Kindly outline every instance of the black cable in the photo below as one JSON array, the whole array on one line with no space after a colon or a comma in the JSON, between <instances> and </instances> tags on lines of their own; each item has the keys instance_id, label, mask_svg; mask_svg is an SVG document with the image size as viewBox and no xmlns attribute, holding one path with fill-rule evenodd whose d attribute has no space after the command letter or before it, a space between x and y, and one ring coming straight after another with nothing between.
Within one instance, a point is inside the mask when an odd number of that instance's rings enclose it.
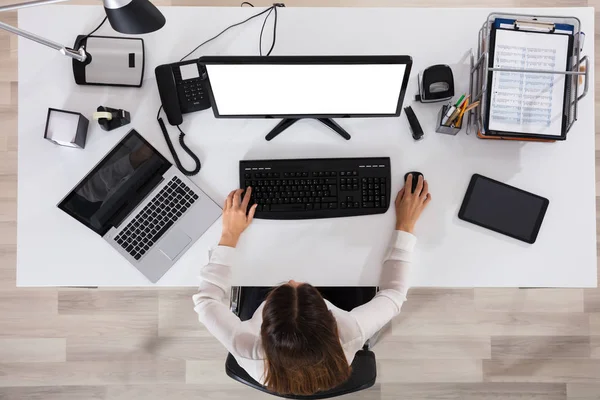
<instances>
[{"instance_id":1,"label":"black cable","mask_svg":"<svg viewBox=\"0 0 600 400\"><path fill-rule=\"evenodd\" d=\"M195 175L200 171L201 167L201 162L195 153L185 144L184 140L185 134L177 124L177 127L180 133L179 138L179 144L195 163L195 168L191 171L185 170L179 161L177 157L174 157L179 169L185 174L189 176Z\"/></svg>"},{"instance_id":2,"label":"black cable","mask_svg":"<svg viewBox=\"0 0 600 400\"><path fill-rule=\"evenodd\" d=\"M262 56L262 49L263 35L264 29L269 18L274 8L271 8L271 9L264 19L261 29L259 37L259 55Z\"/></svg>"},{"instance_id":3,"label":"black cable","mask_svg":"<svg viewBox=\"0 0 600 400\"><path fill-rule=\"evenodd\" d=\"M277 22L278 19L277 8L280 6L276 5L274 7L275 14L274 17L273 33L273 37L271 46L267 54L267 56L269 56L273 50L276 42Z\"/></svg>"},{"instance_id":4,"label":"black cable","mask_svg":"<svg viewBox=\"0 0 600 400\"><path fill-rule=\"evenodd\" d=\"M230 29L237 26L241 25L253 19L270 11L277 6L272 6L242 21L235 24L229 26L216 35L200 44L190 52L180 59L180 62L184 60L192 54L198 49L208 43L212 41L220 36Z\"/></svg>"},{"instance_id":5,"label":"black cable","mask_svg":"<svg viewBox=\"0 0 600 400\"><path fill-rule=\"evenodd\" d=\"M180 145L183 149L190 157L194 162L195 166L193 170L188 170L184 168L175 150L163 120L160 116L160 113L163 107L161 105L157 114L157 120L161 128L164 137L168 147L173 157L175 163L178 169L184 174L188 176L192 176L197 174L201 168L201 163L199 159L191 149L186 145L184 141L185 133L181 129L179 125L176 125L180 133L179 137L179 141Z\"/></svg>"},{"instance_id":6,"label":"black cable","mask_svg":"<svg viewBox=\"0 0 600 400\"><path fill-rule=\"evenodd\" d=\"M106 21L108 17L106 16L105 16L101 23L93 30L89 33L86 35L85 35L84 39L86 39L100 29Z\"/></svg>"},{"instance_id":7,"label":"black cable","mask_svg":"<svg viewBox=\"0 0 600 400\"><path fill-rule=\"evenodd\" d=\"M180 133L179 138L179 142L181 146L194 162L196 167L192 170L188 170L184 168L174 148L163 120L160 116L163 106L161 105L157 113L157 120L163 133L165 140L174 160L176 165L181 172L188 176L196 175L201 170L201 163L199 159L185 143L184 140L185 134L178 124L176 126ZM283 5L276 4L238 23L231 25L213 37L203 42L186 55L180 59L180 62L192 54L202 46L214 40L233 27L241 25L255 18L268 12L261 29L259 44L259 54L262 55L262 37L265 25L271 13L275 10L273 32L273 38L271 46L266 56L271 54L275 45L276 39L277 17L277 7ZM100 25L90 33L90 35L96 31L106 21L106 17ZM253 7L251 3L243 1L242 6L246 3Z\"/></svg>"},{"instance_id":8,"label":"black cable","mask_svg":"<svg viewBox=\"0 0 600 400\"><path fill-rule=\"evenodd\" d=\"M275 13L274 17L273 30L273 34L272 43L270 48L266 55L269 56L273 50L276 42L276 35L278 15L277 12L278 5L274 5L265 18L262 26L259 38L259 55L262 56L262 50L263 32L267 22L273 10Z\"/></svg>"},{"instance_id":9,"label":"black cable","mask_svg":"<svg viewBox=\"0 0 600 400\"><path fill-rule=\"evenodd\" d=\"M248 6L253 7L255 6L251 3L247 1L243 1L245 2L242 2L240 6L243 7L245 5L250 5Z\"/></svg>"},{"instance_id":10,"label":"black cable","mask_svg":"<svg viewBox=\"0 0 600 400\"><path fill-rule=\"evenodd\" d=\"M105 16L99 25L89 33L83 36L79 39L77 39L74 47L79 47L80 51L82 48L85 52L85 46L82 46L82 43L86 41L86 40L103 26L106 21L108 17L106 16ZM89 56L89 53L86 52L86 56L90 57Z\"/></svg>"}]
</instances>

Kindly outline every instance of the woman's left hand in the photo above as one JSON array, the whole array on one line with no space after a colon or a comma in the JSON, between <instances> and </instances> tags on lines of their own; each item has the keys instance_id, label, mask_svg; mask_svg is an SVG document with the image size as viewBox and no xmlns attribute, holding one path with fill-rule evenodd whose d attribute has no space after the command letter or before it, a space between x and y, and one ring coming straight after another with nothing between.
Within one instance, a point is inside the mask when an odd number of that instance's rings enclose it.
<instances>
[{"instance_id":1,"label":"woman's left hand","mask_svg":"<svg viewBox=\"0 0 600 400\"><path fill-rule=\"evenodd\" d=\"M252 190L252 188L248 187L242 200L241 196L244 190L242 189L235 190L230 193L225 201L223 212L223 225L221 238L219 245L231 247L236 247L238 240L245 229L249 226L253 219L257 206L255 203L247 213Z\"/></svg>"}]
</instances>

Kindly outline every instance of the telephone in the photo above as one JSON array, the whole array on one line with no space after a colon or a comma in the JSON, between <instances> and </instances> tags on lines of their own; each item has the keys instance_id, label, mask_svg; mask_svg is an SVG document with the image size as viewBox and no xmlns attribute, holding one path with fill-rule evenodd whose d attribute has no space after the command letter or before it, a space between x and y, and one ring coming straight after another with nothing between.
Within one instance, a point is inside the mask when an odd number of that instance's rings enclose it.
<instances>
[{"instance_id":1,"label":"telephone","mask_svg":"<svg viewBox=\"0 0 600 400\"><path fill-rule=\"evenodd\" d=\"M155 73L162 106L170 124L177 127L180 133L179 142L184 151L191 157L195 164L194 170L188 170L183 167L174 148L163 120L160 116L160 108L157 117L158 121L169 149L177 166L184 174L189 176L196 175L200 170L201 164L199 159L184 142L185 135L179 126L183 121L182 114L203 110L211 107L210 101L203 88L203 82L206 78L206 72L201 70L202 69L196 60L160 65L155 68Z\"/></svg>"},{"instance_id":2,"label":"telephone","mask_svg":"<svg viewBox=\"0 0 600 400\"><path fill-rule=\"evenodd\" d=\"M161 65L155 68L155 73L159 92L162 104L170 124L175 126L183 123L182 114L203 110L211 107L211 103L203 88L203 82L206 78L206 72L201 70L200 64L195 60L181 62Z\"/></svg>"}]
</instances>

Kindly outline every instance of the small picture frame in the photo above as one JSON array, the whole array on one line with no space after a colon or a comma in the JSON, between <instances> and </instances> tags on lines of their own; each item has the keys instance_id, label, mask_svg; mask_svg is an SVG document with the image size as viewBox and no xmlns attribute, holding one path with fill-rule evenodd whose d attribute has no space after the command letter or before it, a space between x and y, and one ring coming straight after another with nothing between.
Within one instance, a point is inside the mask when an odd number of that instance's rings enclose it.
<instances>
[{"instance_id":1,"label":"small picture frame","mask_svg":"<svg viewBox=\"0 0 600 400\"><path fill-rule=\"evenodd\" d=\"M46 125L44 134L44 138L58 145L83 149L85 145L89 123L89 120L80 113L64 110L49 108L48 111Z\"/></svg>"}]
</instances>

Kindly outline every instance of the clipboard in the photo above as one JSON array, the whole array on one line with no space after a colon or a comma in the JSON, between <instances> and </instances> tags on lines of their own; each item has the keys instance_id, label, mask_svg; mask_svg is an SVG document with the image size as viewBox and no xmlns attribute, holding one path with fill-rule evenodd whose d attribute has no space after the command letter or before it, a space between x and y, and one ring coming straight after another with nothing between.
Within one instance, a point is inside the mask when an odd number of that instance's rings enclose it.
<instances>
[{"instance_id":1,"label":"clipboard","mask_svg":"<svg viewBox=\"0 0 600 400\"><path fill-rule=\"evenodd\" d=\"M562 96L560 108L548 114L548 126L550 126L553 113L561 118L559 127L560 135L508 130L508 126L504 129L490 130L491 115L493 108L492 99L495 95L490 92L485 100L487 113L484 122L484 135L479 133L478 137L513 139L519 140L526 139L544 141L566 140L568 115L566 105L568 105L570 97L570 80L565 75L562 85L562 90L550 89L556 91L551 95L551 99L557 96ZM536 35L559 35L567 37L567 46L564 66L558 69L567 71L572 61L574 44L573 35L575 29L573 25L565 24L558 24L540 23L528 21L521 23L517 20L499 18L495 20L490 33L490 54L488 68L494 68L496 48L496 38L500 31L524 32L530 39ZM492 87L495 72L502 75L502 72L488 70L488 87ZM555 108L550 100L550 111ZM526 91L522 88L523 97ZM519 75L524 78L525 73ZM552 88L551 82L548 88ZM522 108L521 113L526 109ZM541 110L533 108L531 110Z\"/></svg>"},{"instance_id":2,"label":"clipboard","mask_svg":"<svg viewBox=\"0 0 600 400\"><path fill-rule=\"evenodd\" d=\"M470 68L469 91L472 101L480 101L480 106L468 112L466 134L474 132L482 139L505 139L549 142L563 139L553 135L549 139L541 135L539 125L532 135L524 129L525 133L488 132L490 86L490 72L514 72L524 74L550 74L554 76L564 76L567 82L566 101L562 101L564 109L563 114L559 112L553 120L563 122L551 128L551 133L565 137L577 119L579 110L579 102L589 92L589 57L581 55L584 36L579 18L570 16L548 15L532 15L512 13L493 12L488 15L478 33L478 45L470 54ZM569 40L573 39L573 45L569 47L566 54L563 48L560 60L567 56L565 72L561 72L558 68L549 68L542 70L533 70L531 66L521 69L513 62L506 62L497 68L491 67L490 58L491 49L495 47L495 40L492 45L492 30L502 29L519 30L525 32L569 35ZM515 43L515 39L506 41L506 34L502 42L508 44ZM545 49L552 48L552 40L547 40ZM497 119L493 127L497 127ZM554 98L564 100L559 97Z\"/></svg>"},{"instance_id":3,"label":"clipboard","mask_svg":"<svg viewBox=\"0 0 600 400\"><path fill-rule=\"evenodd\" d=\"M574 34L575 29L574 25L562 23L556 23L552 24L548 23L524 21L519 21L515 19L497 18L494 21L493 27L497 29L500 28L510 28L518 30L523 30L529 32L536 32L543 31L551 33L559 33Z\"/></svg>"}]
</instances>

